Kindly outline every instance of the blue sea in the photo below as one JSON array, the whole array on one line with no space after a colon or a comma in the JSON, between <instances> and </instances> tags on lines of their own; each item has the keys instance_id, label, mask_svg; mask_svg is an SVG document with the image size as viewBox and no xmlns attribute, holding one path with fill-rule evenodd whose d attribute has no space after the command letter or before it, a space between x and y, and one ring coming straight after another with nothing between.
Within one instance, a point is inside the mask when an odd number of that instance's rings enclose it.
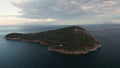
<instances>
[{"instance_id":1,"label":"blue sea","mask_svg":"<svg viewBox=\"0 0 120 68\"><path fill-rule=\"evenodd\" d=\"M88 53L90 54L80 55L65 55L52 52L49 52L47 49L47 47L42 45L25 42L17 41L6 40L5 41L4 36L10 33L34 33L39 32L56 29L68 26L66 25L33 25L15 26L0 26L0 68L120 68L120 25L118 24L104 24L102 25L79 25L82 27L86 29L94 35L98 41L102 44L102 48L94 52Z\"/></svg>"}]
</instances>

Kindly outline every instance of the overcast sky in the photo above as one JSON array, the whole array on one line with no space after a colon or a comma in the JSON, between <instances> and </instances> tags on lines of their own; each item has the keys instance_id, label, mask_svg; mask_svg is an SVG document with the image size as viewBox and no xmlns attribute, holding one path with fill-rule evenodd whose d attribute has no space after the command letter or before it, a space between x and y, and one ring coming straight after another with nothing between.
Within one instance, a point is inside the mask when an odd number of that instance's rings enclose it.
<instances>
[{"instance_id":1,"label":"overcast sky","mask_svg":"<svg viewBox=\"0 0 120 68\"><path fill-rule=\"evenodd\" d=\"M104 24L115 23L119 24L120 20L120 0L1 0L0 3L0 25L13 25L30 24L54 24L52 25L57 24L62 25L71 24L69 25L76 24Z\"/></svg>"}]
</instances>

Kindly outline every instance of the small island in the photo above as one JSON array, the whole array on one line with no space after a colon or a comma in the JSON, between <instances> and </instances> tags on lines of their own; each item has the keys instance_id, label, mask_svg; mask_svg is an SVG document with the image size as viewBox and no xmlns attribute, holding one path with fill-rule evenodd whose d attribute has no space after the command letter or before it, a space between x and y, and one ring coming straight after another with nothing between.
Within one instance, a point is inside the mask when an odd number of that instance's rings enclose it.
<instances>
[{"instance_id":1,"label":"small island","mask_svg":"<svg viewBox=\"0 0 120 68\"><path fill-rule=\"evenodd\" d=\"M78 26L69 26L71 27L66 27L54 30L44 31L46 32L34 33L29 34L13 33L9 34L5 36L5 39L10 40L16 40L29 42L34 43L41 44L47 46L49 51L58 52L58 53L67 54L86 54L90 52L94 51L101 47L101 45L92 34L83 28L82 28Z\"/></svg>"}]
</instances>

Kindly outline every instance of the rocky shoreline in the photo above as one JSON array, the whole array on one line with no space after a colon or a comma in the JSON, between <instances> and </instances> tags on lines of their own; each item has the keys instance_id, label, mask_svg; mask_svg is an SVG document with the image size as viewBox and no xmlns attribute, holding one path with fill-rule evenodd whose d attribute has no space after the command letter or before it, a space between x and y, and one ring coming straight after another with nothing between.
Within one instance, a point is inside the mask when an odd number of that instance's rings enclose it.
<instances>
[{"instance_id":1,"label":"rocky shoreline","mask_svg":"<svg viewBox=\"0 0 120 68\"><path fill-rule=\"evenodd\" d=\"M50 47L48 47L49 52L50 51L57 52L63 54L85 54L95 51L100 48L101 48L101 47L100 43L98 46L97 44L94 48L90 49L82 50L70 51L62 49L57 49Z\"/></svg>"},{"instance_id":2,"label":"rocky shoreline","mask_svg":"<svg viewBox=\"0 0 120 68\"><path fill-rule=\"evenodd\" d=\"M28 42L40 44L47 46L48 46L48 51L59 52L57 53L66 54L85 54L95 51L103 46L99 45L101 44L95 44L95 47L90 49L91 48L85 49L87 50L82 50L70 51L63 49L58 49L50 47L49 44L40 40L29 40L18 38L5 38L8 40L16 40Z\"/></svg>"},{"instance_id":3,"label":"rocky shoreline","mask_svg":"<svg viewBox=\"0 0 120 68\"><path fill-rule=\"evenodd\" d=\"M28 42L33 43L40 44L48 46L49 44L40 40L29 40L18 38L5 38L8 40L15 40Z\"/></svg>"},{"instance_id":4,"label":"rocky shoreline","mask_svg":"<svg viewBox=\"0 0 120 68\"><path fill-rule=\"evenodd\" d=\"M38 33L27 34L17 33L12 33L5 36L5 39L10 40L15 40L28 42L33 43L40 44L44 45L48 47L48 51L51 51L64 54L85 54L95 51L99 48L101 48L101 45L100 44L92 34L83 28L78 26L70 26L72 27L67 27L54 30L50 30Z\"/></svg>"}]
</instances>

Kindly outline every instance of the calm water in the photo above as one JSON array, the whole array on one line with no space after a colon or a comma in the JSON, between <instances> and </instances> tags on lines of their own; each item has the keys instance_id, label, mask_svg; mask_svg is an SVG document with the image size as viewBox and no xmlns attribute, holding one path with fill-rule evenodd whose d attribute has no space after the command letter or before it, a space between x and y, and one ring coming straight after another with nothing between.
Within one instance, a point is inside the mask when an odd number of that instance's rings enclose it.
<instances>
[{"instance_id":1,"label":"calm water","mask_svg":"<svg viewBox=\"0 0 120 68\"><path fill-rule=\"evenodd\" d=\"M97 51L86 55L66 55L58 54L51 52L47 51L47 47L44 46L31 43L16 41L9 41L4 39L4 36L9 33L15 32L26 33L39 32L44 31L50 29L52 29L50 30L63 27L65 26L0 26L0 68L120 68L120 25L91 25L87 26L82 26L85 28L95 35L95 36L101 43L103 47Z\"/></svg>"}]
</instances>

